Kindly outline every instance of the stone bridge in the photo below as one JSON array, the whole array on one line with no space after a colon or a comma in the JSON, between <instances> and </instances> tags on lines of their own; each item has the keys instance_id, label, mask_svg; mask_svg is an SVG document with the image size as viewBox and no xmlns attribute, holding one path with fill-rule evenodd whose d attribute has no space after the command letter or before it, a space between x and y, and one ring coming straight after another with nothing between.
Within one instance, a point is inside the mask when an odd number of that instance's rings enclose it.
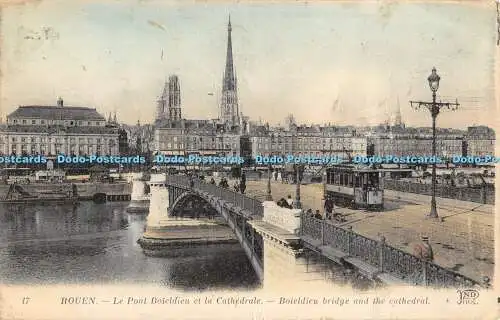
<instances>
[{"instance_id":1,"label":"stone bridge","mask_svg":"<svg viewBox=\"0 0 500 320\"><path fill-rule=\"evenodd\" d=\"M262 202L239 193L184 176L176 175L161 175L150 182L151 192L150 213L148 217L147 228L160 227L165 220L174 219L188 199L196 198L203 208L211 210L222 216L236 236L259 278L266 287L290 286L290 280L299 285L305 281L317 281L330 284L335 277L335 265L360 278L376 283L441 287L470 287L489 286L488 278L481 285L462 275L388 245L383 237L376 240L367 238L354 232L348 227L343 227L329 221L317 219L306 214L299 209L288 209L279 207L272 201Z\"/></svg>"},{"instance_id":2,"label":"stone bridge","mask_svg":"<svg viewBox=\"0 0 500 320\"><path fill-rule=\"evenodd\" d=\"M257 200L249 198L243 195L212 185L197 181L190 185L189 180L186 176L163 176L163 179L152 180L150 183L151 192L150 207L147 228L161 227L165 221L180 215L184 206L194 197L199 199L196 205L214 210L222 216L236 236L242 246L256 273L261 280L264 280L263 253L263 241L262 237L248 222L257 219L261 219L263 210L261 203Z\"/></svg>"}]
</instances>

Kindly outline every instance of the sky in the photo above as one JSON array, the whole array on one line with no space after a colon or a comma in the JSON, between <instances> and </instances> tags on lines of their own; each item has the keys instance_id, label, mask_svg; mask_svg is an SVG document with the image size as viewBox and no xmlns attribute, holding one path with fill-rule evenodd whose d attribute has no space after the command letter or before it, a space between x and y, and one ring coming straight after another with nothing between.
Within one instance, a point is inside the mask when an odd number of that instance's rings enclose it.
<instances>
[{"instance_id":1,"label":"sky","mask_svg":"<svg viewBox=\"0 0 500 320\"><path fill-rule=\"evenodd\" d=\"M437 126L460 128L475 124L492 126L496 120L494 73L496 34L496 10L491 4L478 3L354 2L261 3L137 1L50 1L46 0L4 7L1 13L1 51L0 114L4 117L21 105L55 105L58 96L62 97L66 105L95 107L103 114L116 111L119 121L131 124L139 120L143 123L153 121L156 102L169 75L177 73L180 79L183 117L195 119L217 118L226 53L228 15L231 14L233 51L241 112L252 120L283 124L286 116L292 113L299 123L371 125L383 122L400 107L404 123L413 126L431 126L429 111L411 109L409 100L430 100L432 96L426 79L435 65L441 78L438 99L445 101L458 99L461 106L458 111L440 113Z\"/></svg>"}]
</instances>

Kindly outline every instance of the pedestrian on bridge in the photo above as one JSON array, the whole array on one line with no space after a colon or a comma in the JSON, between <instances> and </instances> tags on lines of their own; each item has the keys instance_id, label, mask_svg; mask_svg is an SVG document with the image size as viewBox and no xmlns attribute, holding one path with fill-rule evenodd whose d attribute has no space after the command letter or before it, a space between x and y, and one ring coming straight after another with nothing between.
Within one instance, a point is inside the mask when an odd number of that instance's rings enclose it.
<instances>
[{"instance_id":1,"label":"pedestrian on bridge","mask_svg":"<svg viewBox=\"0 0 500 320\"><path fill-rule=\"evenodd\" d=\"M423 260L432 262L434 259L432 247L430 246L429 239L427 236L422 236L422 242L418 243L416 243L413 247L413 255Z\"/></svg>"},{"instance_id":2,"label":"pedestrian on bridge","mask_svg":"<svg viewBox=\"0 0 500 320\"><path fill-rule=\"evenodd\" d=\"M316 212L314 216L317 220L318 219L322 220L323 218L321 214L320 215L320 210L316 210Z\"/></svg>"},{"instance_id":3,"label":"pedestrian on bridge","mask_svg":"<svg viewBox=\"0 0 500 320\"><path fill-rule=\"evenodd\" d=\"M219 186L227 189L228 187L229 189L229 185L227 179L224 177L220 180L219 185Z\"/></svg>"},{"instance_id":4,"label":"pedestrian on bridge","mask_svg":"<svg viewBox=\"0 0 500 320\"><path fill-rule=\"evenodd\" d=\"M288 195L287 200L286 200L289 206L292 207L293 205L293 198L292 200L291 195Z\"/></svg>"},{"instance_id":5,"label":"pedestrian on bridge","mask_svg":"<svg viewBox=\"0 0 500 320\"><path fill-rule=\"evenodd\" d=\"M332 214L334 211L334 203L330 196L327 196L326 201L325 199L324 207L326 218L327 219L329 220L333 218Z\"/></svg>"},{"instance_id":6,"label":"pedestrian on bridge","mask_svg":"<svg viewBox=\"0 0 500 320\"><path fill-rule=\"evenodd\" d=\"M241 179L239 188L241 193L244 194L244 193L246 189L246 180L243 179L243 177L242 175L242 179Z\"/></svg>"},{"instance_id":7,"label":"pedestrian on bridge","mask_svg":"<svg viewBox=\"0 0 500 320\"><path fill-rule=\"evenodd\" d=\"M286 201L286 199L282 198L281 199L277 201L277 204L278 206L283 208L284 207L288 207L288 205Z\"/></svg>"}]
</instances>

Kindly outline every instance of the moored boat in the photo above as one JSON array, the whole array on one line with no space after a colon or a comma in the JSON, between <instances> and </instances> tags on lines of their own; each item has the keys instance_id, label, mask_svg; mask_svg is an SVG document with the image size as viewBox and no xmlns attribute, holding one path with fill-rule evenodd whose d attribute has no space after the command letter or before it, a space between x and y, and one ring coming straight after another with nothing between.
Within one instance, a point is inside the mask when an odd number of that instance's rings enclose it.
<instances>
[{"instance_id":1,"label":"moored boat","mask_svg":"<svg viewBox=\"0 0 500 320\"><path fill-rule=\"evenodd\" d=\"M7 193L4 199L0 199L0 203L5 204L55 204L53 203L62 204L77 204L79 203L77 195L73 194L73 192L64 192L44 191L40 191L36 194L32 194L25 191L20 185L16 184L11 184Z\"/></svg>"}]
</instances>

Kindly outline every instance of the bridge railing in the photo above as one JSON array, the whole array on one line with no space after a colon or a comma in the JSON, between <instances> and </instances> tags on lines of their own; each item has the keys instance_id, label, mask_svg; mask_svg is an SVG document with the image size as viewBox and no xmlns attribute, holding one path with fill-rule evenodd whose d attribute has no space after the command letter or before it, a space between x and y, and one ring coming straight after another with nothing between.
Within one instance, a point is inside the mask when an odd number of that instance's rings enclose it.
<instances>
[{"instance_id":1,"label":"bridge railing","mask_svg":"<svg viewBox=\"0 0 500 320\"><path fill-rule=\"evenodd\" d=\"M391 246L387 244L383 235L378 241L363 236L354 232L350 225L345 229L339 226L334 225L332 222L315 218L305 213L301 213L301 235L316 240L320 240L321 246L329 245L345 253L350 257L355 257L374 267L377 267L379 272L391 274L410 283L436 287L471 287L480 285L478 282L452 271ZM487 282L482 285L486 287L489 285Z\"/></svg>"},{"instance_id":2,"label":"bridge railing","mask_svg":"<svg viewBox=\"0 0 500 320\"><path fill-rule=\"evenodd\" d=\"M171 183L186 187L191 187L196 188L209 193L233 204L252 213L252 215L257 216L263 216L263 209L262 202L256 199L251 198L243 194L236 192L232 190L220 187L214 184L211 184L195 179L192 180L193 186L190 185L191 181L188 176L174 175L167 175L167 181Z\"/></svg>"}]
</instances>

